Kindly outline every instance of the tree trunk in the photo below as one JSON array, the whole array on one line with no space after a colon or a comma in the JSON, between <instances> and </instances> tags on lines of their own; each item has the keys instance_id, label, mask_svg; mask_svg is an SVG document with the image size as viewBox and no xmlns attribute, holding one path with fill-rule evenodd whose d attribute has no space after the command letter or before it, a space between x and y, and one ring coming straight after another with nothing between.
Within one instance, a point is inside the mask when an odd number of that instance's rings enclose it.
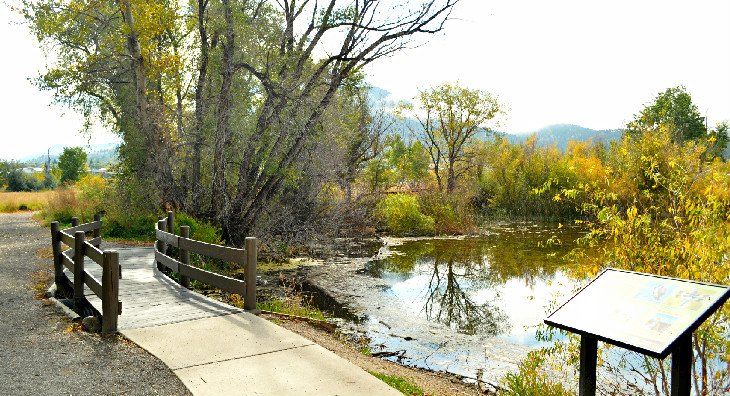
<instances>
[{"instance_id":1,"label":"tree trunk","mask_svg":"<svg viewBox=\"0 0 730 396\"><path fill-rule=\"evenodd\" d=\"M455 161L452 159L449 160L447 175L447 193L450 193L449 194L453 192L456 186L456 177L454 169Z\"/></svg>"},{"instance_id":2,"label":"tree trunk","mask_svg":"<svg viewBox=\"0 0 730 396\"><path fill-rule=\"evenodd\" d=\"M153 147L155 142L151 138L148 117L148 106L146 92L147 81L141 49L131 10L131 6L129 0L121 0L118 4L123 16L125 23L130 31L127 34L127 49L131 58L130 69L133 79L135 91L135 99L136 113L135 122L138 129L144 137L147 148ZM139 170L143 178L148 176L153 167L154 158L149 149L147 150L145 164L143 168Z\"/></svg>"},{"instance_id":3,"label":"tree trunk","mask_svg":"<svg viewBox=\"0 0 730 396\"><path fill-rule=\"evenodd\" d=\"M200 38L200 55L195 93L195 123L193 135L191 174L190 179L192 193L191 194L191 205L190 209L193 214L198 214L202 211L201 202L201 193L202 189L200 180L201 174L202 149L204 136L204 120L206 109L206 101L204 97L205 84L207 76L209 57L209 45L206 25L205 20L207 0L198 0L198 30Z\"/></svg>"},{"instance_id":4,"label":"tree trunk","mask_svg":"<svg viewBox=\"0 0 730 396\"><path fill-rule=\"evenodd\" d=\"M225 150L228 143L231 106L231 89L232 81L235 70L234 60L235 40L232 11L229 0L223 0L224 16L226 24L225 39L222 45L223 50L222 69L222 81L219 95L217 121L214 145L213 184L211 201L213 214L215 213L216 220L220 222L225 233L227 229L228 197L226 175L226 165Z\"/></svg>"}]
</instances>

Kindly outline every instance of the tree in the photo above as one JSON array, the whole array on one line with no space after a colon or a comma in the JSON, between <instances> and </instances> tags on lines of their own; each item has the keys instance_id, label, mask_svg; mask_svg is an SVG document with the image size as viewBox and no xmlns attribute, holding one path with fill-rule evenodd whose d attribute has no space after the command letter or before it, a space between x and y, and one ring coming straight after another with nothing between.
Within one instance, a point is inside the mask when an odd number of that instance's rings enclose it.
<instances>
[{"instance_id":1,"label":"tree","mask_svg":"<svg viewBox=\"0 0 730 396\"><path fill-rule=\"evenodd\" d=\"M714 130L709 135L708 141L710 144L709 152L714 157L720 157L726 160L730 158L730 153L728 150L730 147L727 143L730 143L730 137L728 133L730 129L730 124L726 121L717 124Z\"/></svg>"},{"instance_id":2,"label":"tree","mask_svg":"<svg viewBox=\"0 0 730 396\"><path fill-rule=\"evenodd\" d=\"M485 124L496 117L501 111L500 103L487 92L465 88L458 85L445 84L419 93L419 99L424 115L417 117L422 129L417 135L430 154L431 160L440 191L444 190L442 171L445 166L446 178L446 191L450 193L455 189L457 180L468 168L466 167L460 169L456 166L466 162L465 149L480 131L491 131Z\"/></svg>"},{"instance_id":3,"label":"tree","mask_svg":"<svg viewBox=\"0 0 730 396\"><path fill-rule=\"evenodd\" d=\"M9 172L7 182L7 190L14 192L23 192L36 191L41 189L42 187L41 183L31 175L26 173L21 169L14 169Z\"/></svg>"},{"instance_id":4,"label":"tree","mask_svg":"<svg viewBox=\"0 0 730 396\"><path fill-rule=\"evenodd\" d=\"M38 81L41 88L53 91L57 100L82 111L89 121L100 118L121 136L119 184L129 197L156 195L136 204L147 210L180 207L193 214L215 220L222 226L225 240L237 245L270 210L296 191L297 175L307 174L308 159L322 157L313 151L338 142L323 140L322 126L330 104L351 94L344 88L369 63L407 47L412 37L440 32L458 0L425 0L395 4L379 0L352 1L338 0L239 0L171 2L165 0L100 2L89 0L23 0L21 10L40 43L54 53L58 59ZM378 143L364 122L353 135L348 164L352 169L342 172L345 183L352 182L352 170L361 167Z\"/></svg>"},{"instance_id":5,"label":"tree","mask_svg":"<svg viewBox=\"0 0 730 396\"><path fill-rule=\"evenodd\" d=\"M695 140L706 136L707 131L704 120L697 108L693 103L690 95L682 85L677 87L669 88L663 92L658 94L652 103L646 105L640 113L634 116L634 120L628 123L626 127L626 133L633 136L640 135L643 131L650 130L666 129L674 142L681 143L688 140Z\"/></svg>"},{"instance_id":6,"label":"tree","mask_svg":"<svg viewBox=\"0 0 730 396\"><path fill-rule=\"evenodd\" d=\"M80 179L87 171L87 155L81 147L68 148L67 146L59 157L58 166L61 172L60 183L74 183Z\"/></svg>"},{"instance_id":7,"label":"tree","mask_svg":"<svg viewBox=\"0 0 730 396\"><path fill-rule=\"evenodd\" d=\"M214 207L218 218L225 217L224 230L236 242L241 242L244 235L250 230L265 207L283 191L287 175L300 159L307 144L314 136L322 116L345 81L371 62L401 50L407 46L409 37L418 34L431 34L441 31L457 0L428 0L415 5L408 3L396 4L385 13L380 7L382 2L374 0L341 3L336 0L298 2L291 0L275 2L280 8L281 22L273 41L262 41L259 47L244 56L240 64L261 85L260 102L254 131L244 143L242 159L239 164L237 186L229 207ZM324 46L328 37L335 41L337 46ZM259 22L254 13L249 23L256 26ZM315 53L325 53L322 59L314 59ZM228 230L226 224L236 224L237 228ZM263 63L258 55L266 57Z\"/></svg>"}]
</instances>

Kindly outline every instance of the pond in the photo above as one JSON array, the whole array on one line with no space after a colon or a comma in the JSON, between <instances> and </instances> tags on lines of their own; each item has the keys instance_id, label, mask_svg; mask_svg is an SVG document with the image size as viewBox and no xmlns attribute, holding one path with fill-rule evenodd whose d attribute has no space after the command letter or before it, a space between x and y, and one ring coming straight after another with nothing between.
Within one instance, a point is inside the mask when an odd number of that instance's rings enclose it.
<instances>
[{"instance_id":1,"label":"pond","mask_svg":"<svg viewBox=\"0 0 730 396\"><path fill-rule=\"evenodd\" d=\"M513 370L528 351L540 346L534 335L551 304L574 291L577 284L566 275L564 256L575 246L573 241L583 233L580 228L548 226L522 223L489 227L485 236L478 237L431 239L385 239L385 244L374 258L360 261L342 260L340 271L319 269L310 274L316 284L333 295L355 313L359 320L343 323L368 337L370 352L385 352L389 359L405 364L440 371L447 371L464 377L494 383L508 371ZM334 273L350 275L338 276Z\"/></svg>"}]
</instances>

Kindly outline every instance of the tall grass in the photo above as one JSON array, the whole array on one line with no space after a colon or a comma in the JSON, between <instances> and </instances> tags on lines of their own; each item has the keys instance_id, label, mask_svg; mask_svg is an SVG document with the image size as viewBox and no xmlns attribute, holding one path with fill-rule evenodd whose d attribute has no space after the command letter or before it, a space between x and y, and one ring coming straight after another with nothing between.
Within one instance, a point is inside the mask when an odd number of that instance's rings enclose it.
<instances>
[{"instance_id":1,"label":"tall grass","mask_svg":"<svg viewBox=\"0 0 730 396\"><path fill-rule=\"evenodd\" d=\"M11 213L21 211L33 211L40 210L46 207L53 191L40 191L38 192L0 192L0 213Z\"/></svg>"}]
</instances>

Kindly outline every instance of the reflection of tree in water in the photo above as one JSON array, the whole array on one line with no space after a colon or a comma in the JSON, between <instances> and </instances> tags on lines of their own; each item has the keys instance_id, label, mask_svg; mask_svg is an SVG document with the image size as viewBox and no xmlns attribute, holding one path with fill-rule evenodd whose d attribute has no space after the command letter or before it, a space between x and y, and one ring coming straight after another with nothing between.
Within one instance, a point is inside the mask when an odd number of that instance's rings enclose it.
<instances>
[{"instance_id":1,"label":"reflection of tree in water","mask_svg":"<svg viewBox=\"0 0 730 396\"><path fill-rule=\"evenodd\" d=\"M507 315L491 302L480 304L474 302L469 292L484 289L494 289L512 279L524 280L526 286L530 287L538 280L546 280L554 277L555 273L564 263L561 257L573 247L570 243L545 247L539 247L555 232L537 229L519 230L506 230L481 238L469 238L461 240L447 239L437 239L410 241L393 248L396 254L382 261L376 262L369 268L371 275L382 276L386 272L407 280L417 274L429 274L424 311L429 319L447 325L461 333L495 335L510 330ZM559 238L566 242L573 240L579 235L564 228Z\"/></svg>"},{"instance_id":2,"label":"reflection of tree in water","mask_svg":"<svg viewBox=\"0 0 730 396\"><path fill-rule=\"evenodd\" d=\"M460 286L460 280L465 280L470 283L477 283L489 282L488 277L475 275L489 275L488 271L473 271L472 267L483 269L484 262L466 264L462 263L455 264L453 258L442 261L436 258L433 265L433 271L428 286L428 296L426 300L424 309L428 319L444 324L461 333L472 335L476 334L497 335L509 330L508 318L500 308L487 302L480 304L475 303L466 291ZM473 288L477 285L469 285L469 288Z\"/></svg>"}]
</instances>

